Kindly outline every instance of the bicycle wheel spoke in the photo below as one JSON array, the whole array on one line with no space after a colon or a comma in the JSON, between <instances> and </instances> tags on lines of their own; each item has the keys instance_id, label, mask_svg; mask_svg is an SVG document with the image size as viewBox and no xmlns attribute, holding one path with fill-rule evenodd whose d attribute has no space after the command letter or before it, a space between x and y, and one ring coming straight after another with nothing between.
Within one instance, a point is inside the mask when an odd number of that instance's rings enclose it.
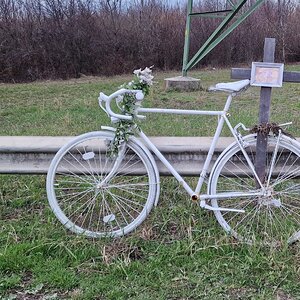
<instances>
[{"instance_id":1,"label":"bicycle wheel spoke","mask_svg":"<svg viewBox=\"0 0 300 300\"><path fill-rule=\"evenodd\" d=\"M241 202L238 203L234 205L233 208L240 209L244 209L246 212L248 207L251 203L251 202L250 200L246 206L241 206ZM236 219L239 215L238 213L226 212L225 211L224 215L228 214L232 214L233 215L230 219L229 217L229 222L233 221L235 217ZM231 207L233 206L227 206L229 207L227 208ZM254 208L255 210L255 207Z\"/></svg>"},{"instance_id":2,"label":"bicycle wheel spoke","mask_svg":"<svg viewBox=\"0 0 300 300\"><path fill-rule=\"evenodd\" d=\"M283 208L285 210L291 215L294 216L294 215L298 217L297 220L295 217L295 221L298 222L296 223L300 225L300 214L295 212L296 211L292 210L293 209L288 206L290 205L284 205Z\"/></svg>"},{"instance_id":3,"label":"bicycle wheel spoke","mask_svg":"<svg viewBox=\"0 0 300 300\"><path fill-rule=\"evenodd\" d=\"M96 200L93 204L92 211L91 210L89 221L88 228L93 228L92 221L94 215L94 211L96 206Z\"/></svg>"},{"instance_id":4,"label":"bicycle wheel spoke","mask_svg":"<svg viewBox=\"0 0 300 300\"><path fill-rule=\"evenodd\" d=\"M92 196L92 198L87 200L82 204L78 207L77 208L76 210L72 212L69 216L70 219L79 211L89 203L93 200L90 200L94 198ZM73 206L75 206L73 205L77 203L75 202L80 202L78 201L82 199L78 199L77 201L72 203L69 207L69 208ZM80 214L79 215L80 217Z\"/></svg>"},{"instance_id":5,"label":"bicycle wheel spoke","mask_svg":"<svg viewBox=\"0 0 300 300\"><path fill-rule=\"evenodd\" d=\"M253 220L255 218L259 210L259 207L257 206L253 208L250 212L244 214L246 215L239 221L238 221L232 229L235 231L240 224L245 223L244 221L248 219L246 218L251 218L249 219L250 221ZM243 227L246 228L246 226ZM243 233L243 230L242 231Z\"/></svg>"},{"instance_id":6,"label":"bicycle wheel spoke","mask_svg":"<svg viewBox=\"0 0 300 300\"><path fill-rule=\"evenodd\" d=\"M69 170L67 169L63 166L62 166L59 168L65 169L67 173L57 172L57 175L59 175L67 177L75 178L81 181L85 181L87 183L92 184L95 182L87 180L87 177L89 180L89 177L87 176L80 176L76 174L71 171L67 171Z\"/></svg>"},{"instance_id":7,"label":"bicycle wheel spoke","mask_svg":"<svg viewBox=\"0 0 300 300\"><path fill-rule=\"evenodd\" d=\"M217 198L211 201L213 207L220 207L240 209L246 210L244 214L238 213L215 211L217 219L223 228L234 236L243 241L257 242L276 246L282 243L283 240L287 241L299 238L300 220L300 149L296 146L291 141L285 142L287 138L282 136L279 142L277 137L268 137L268 148L266 160L266 181L260 196L252 197L231 197L229 200ZM239 192L243 193L252 192L258 192L255 180L251 173L250 168L240 154L239 146L234 146L227 151L219 161L211 176L209 190L212 195ZM245 149L253 165L256 157L252 151L256 146L256 139L250 136L245 144ZM277 151L274 150L277 144Z\"/></svg>"},{"instance_id":8,"label":"bicycle wheel spoke","mask_svg":"<svg viewBox=\"0 0 300 300\"><path fill-rule=\"evenodd\" d=\"M285 170L286 165L290 158L292 154L290 151L288 158L285 160L285 162L282 166L278 175L277 178L280 178L282 173L283 173L283 170ZM282 151L283 153L283 148ZM279 163L279 160L278 161Z\"/></svg>"},{"instance_id":9,"label":"bicycle wheel spoke","mask_svg":"<svg viewBox=\"0 0 300 300\"><path fill-rule=\"evenodd\" d=\"M61 202L62 204L68 202L72 201L74 199L78 199L75 201L73 201L73 203L77 203L75 202L79 199L81 199L94 190L92 189L87 189L89 190L85 190L79 193L65 194L61 194L57 196L59 198L57 199L62 199ZM81 198L78 198L79 197Z\"/></svg>"},{"instance_id":10,"label":"bicycle wheel spoke","mask_svg":"<svg viewBox=\"0 0 300 300\"><path fill-rule=\"evenodd\" d=\"M62 204L70 201L74 199L76 199L76 197L81 196L78 200L82 199L86 195L94 190L95 189L92 188L85 190L79 193L75 193L69 197L65 197L71 195L69 194L57 195L57 198L60 199L60 198L64 200L61 201ZM73 203L75 203L74 201Z\"/></svg>"},{"instance_id":11,"label":"bicycle wheel spoke","mask_svg":"<svg viewBox=\"0 0 300 300\"><path fill-rule=\"evenodd\" d=\"M82 171L80 168L75 165L75 163L77 163L88 173L83 173L83 174L87 175L87 174L92 176L96 182L96 178L93 175L79 160L70 152L69 151L69 155L71 155L74 159L75 161L76 162L72 163L65 159L63 159L67 162L73 167L77 170L81 172L79 173L82 173ZM78 151L77 148L76 150Z\"/></svg>"},{"instance_id":12,"label":"bicycle wheel spoke","mask_svg":"<svg viewBox=\"0 0 300 300\"><path fill-rule=\"evenodd\" d=\"M152 164L152 160L148 158L146 150L140 145L132 141L122 145L120 155L112 157L109 149L115 135L105 132L93 132L81 136L72 141L58 152L50 166L47 178L47 192L50 205L59 220L68 228L75 232L93 237L108 236L121 236L135 229L144 220L151 209L157 196L158 190L154 185L158 185L155 170Z\"/></svg>"},{"instance_id":13,"label":"bicycle wheel spoke","mask_svg":"<svg viewBox=\"0 0 300 300\"><path fill-rule=\"evenodd\" d=\"M95 204L95 201L96 195L95 195L88 204L84 211L84 217L82 221L81 220L81 225L79 226L84 227L84 225L89 214L91 207L92 206L96 205ZM78 218L75 222L76 224L76 221L78 220L80 215L79 214Z\"/></svg>"},{"instance_id":14,"label":"bicycle wheel spoke","mask_svg":"<svg viewBox=\"0 0 300 300\"><path fill-rule=\"evenodd\" d=\"M126 168L121 167L119 172L118 170L118 174L117 172L116 177L121 176L127 176L133 174L134 174L135 170L133 167L141 163L138 160L137 162L133 162L135 163L131 165ZM130 170L126 172L123 171L126 170Z\"/></svg>"},{"instance_id":15,"label":"bicycle wheel spoke","mask_svg":"<svg viewBox=\"0 0 300 300\"><path fill-rule=\"evenodd\" d=\"M121 177L117 177L110 181L112 182L111 185L115 185L117 186L121 184L124 185L128 185L132 184L133 186L135 185L139 185L143 184L144 178L147 178L147 176L141 176L143 175L139 176L131 177L133 176L126 176L124 179L123 176L121 182L120 182L119 178L121 178ZM141 182L142 183L136 183L137 180ZM136 182L132 183L130 183L134 181Z\"/></svg>"},{"instance_id":16,"label":"bicycle wheel spoke","mask_svg":"<svg viewBox=\"0 0 300 300\"><path fill-rule=\"evenodd\" d=\"M225 168L223 168L228 172L234 177L239 178L239 180L247 185L248 185L248 181L246 181L242 178L249 178L252 182L253 180L251 179L253 179L249 174L250 169L249 169L248 165L243 162L238 155L235 155L235 159L234 157L230 162L230 166ZM239 177L235 175L236 173L236 170L240 171L244 176L243 177ZM244 168L241 167L237 165L234 161L237 158ZM227 176L222 175L228 179L229 178L231 178ZM234 172L230 170L234 170L235 172ZM252 186L251 188L248 189L252 189ZM245 171L248 170L248 172ZM234 169L235 168L237 169ZM242 184L241 185L242 187Z\"/></svg>"},{"instance_id":17,"label":"bicycle wheel spoke","mask_svg":"<svg viewBox=\"0 0 300 300\"><path fill-rule=\"evenodd\" d=\"M116 195L112 194L111 195L114 200L116 205L123 217L125 222L127 223L125 224L128 224L126 219L122 212L121 208L125 211L128 216L133 220L135 219L127 209L122 205L122 201L118 201L120 200L120 197Z\"/></svg>"},{"instance_id":18,"label":"bicycle wheel spoke","mask_svg":"<svg viewBox=\"0 0 300 300\"><path fill-rule=\"evenodd\" d=\"M254 188L249 186L248 182L247 182L244 180L243 179L241 180L232 173L231 174L236 177L235 178L229 177L223 176L225 175L220 175L220 177L224 179L223 182L224 188L225 190L223 191L230 191L229 187L232 186L231 191L236 191L236 187L245 188L248 186L248 191L252 190ZM237 182L237 180L238 178L240 182ZM225 184L228 188L226 190ZM226 182L225 180L226 178ZM245 184L242 184L243 183Z\"/></svg>"},{"instance_id":19,"label":"bicycle wheel spoke","mask_svg":"<svg viewBox=\"0 0 300 300\"><path fill-rule=\"evenodd\" d=\"M288 170L285 171L285 174L282 175L277 177L278 181L277 181L272 185L273 187L289 179L295 178L300 176L300 166L296 168L297 169L290 173L289 174L289 170L295 165L296 161L294 161L292 165L289 166ZM282 170L280 173L281 174ZM298 162L298 159L297 160ZM286 166L286 163L285 164Z\"/></svg>"},{"instance_id":20,"label":"bicycle wheel spoke","mask_svg":"<svg viewBox=\"0 0 300 300\"><path fill-rule=\"evenodd\" d=\"M114 198L118 203L121 203L127 206L128 208L137 213L139 213L139 211L135 208L132 206L130 206L130 203L132 203L132 201L126 198L119 195L113 194L110 192L109 192Z\"/></svg>"},{"instance_id":21,"label":"bicycle wheel spoke","mask_svg":"<svg viewBox=\"0 0 300 300\"><path fill-rule=\"evenodd\" d=\"M113 214L112 210L111 210L109 205L106 199L104 197L104 203L108 213L107 215L111 215ZM122 227L119 222L117 218L115 220L119 229L123 228ZM111 227L112 228L113 228L112 225L112 223L110 222L108 222ZM126 221L125 223L128 225L128 224Z\"/></svg>"},{"instance_id":22,"label":"bicycle wheel spoke","mask_svg":"<svg viewBox=\"0 0 300 300\"><path fill-rule=\"evenodd\" d=\"M137 194L137 193L130 192L128 193L132 196L134 196L144 199L146 202L147 198L148 197L141 195ZM127 199L126 202L130 203L143 207L144 205L139 202L133 200ZM128 191L120 189L121 191L128 192ZM121 198L123 198L122 196Z\"/></svg>"}]
</instances>

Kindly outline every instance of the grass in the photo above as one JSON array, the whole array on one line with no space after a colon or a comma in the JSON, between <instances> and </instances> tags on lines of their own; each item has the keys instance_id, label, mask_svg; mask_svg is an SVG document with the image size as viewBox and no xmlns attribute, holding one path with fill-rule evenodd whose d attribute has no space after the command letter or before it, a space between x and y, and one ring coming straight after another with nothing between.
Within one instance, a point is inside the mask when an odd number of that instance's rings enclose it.
<instances>
[{"instance_id":1,"label":"grass","mask_svg":"<svg viewBox=\"0 0 300 300\"><path fill-rule=\"evenodd\" d=\"M76 236L64 230L50 211L46 197L44 176L0 175L0 299L284 299L300 299L300 251L299 244L278 249L262 248L240 244L226 236L211 213L200 210L188 200L185 193L174 180L167 178L163 180L159 205L135 233L120 239L94 240ZM84 78L76 80L40 82L31 84L1 85L0 112L1 124L0 135L75 135L91 130L97 130L101 124L108 124L108 118L99 110L96 99L99 91L112 92L123 82L130 80L130 75L111 78ZM223 106L224 94L208 94L205 90L191 93L164 92L162 79L176 74L170 73L158 73L157 77L157 89L145 102L146 106L210 109ZM211 120L194 118L172 118L168 116L150 116L143 126L149 135L212 135ZM299 137L299 96L300 86L296 84L285 84L283 88L274 90L272 97L272 120L280 122L294 121L294 125L288 130ZM233 102L232 123L242 121L250 126L257 123L259 89L252 88ZM229 70L207 70L203 72L194 72L192 76L201 78L205 89L213 83L229 80ZM299 70L299 66L288 66L294 70Z\"/></svg>"},{"instance_id":2,"label":"grass","mask_svg":"<svg viewBox=\"0 0 300 300\"><path fill-rule=\"evenodd\" d=\"M114 91L123 83L131 80L131 76L119 76L111 78L99 78L89 77L77 80L40 82L29 84L1 84L1 107L0 115L1 121L0 135L74 135L98 129L100 125L111 123L107 117L99 108L97 101L98 93L102 91L108 94ZM200 72L192 72L191 76L202 79L203 90L189 93L165 92L163 79L177 74L175 73L158 73L156 77L157 83L153 92L145 101L144 105L148 107L162 107L190 109L222 109L225 101L225 95L221 93L207 93L207 88L215 83L230 80L228 68L220 70L208 70ZM148 115L147 121L143 122L142 126L146 133L150 135L204 136L211 135L214 129L211 124L215 124L215 117L202 117L159 115ZM286 83L282 89L274 89L272 99L271 121L286 122L293 120L294 124L290 129L291 133L296 134L300 127L300 122L298 114L300 108L298 96L299 92L299 84ZM233 101L231 112L233 125L242 120L248 127L257 123L258 116L259 88L251 88ZM291 70L300 70L300 65L290 66ZM179 122L182 126L173 126ZM289 109L285 109L288 101ZM228 136L228 130L223 133Z\"/></svg>"}]
</instances>

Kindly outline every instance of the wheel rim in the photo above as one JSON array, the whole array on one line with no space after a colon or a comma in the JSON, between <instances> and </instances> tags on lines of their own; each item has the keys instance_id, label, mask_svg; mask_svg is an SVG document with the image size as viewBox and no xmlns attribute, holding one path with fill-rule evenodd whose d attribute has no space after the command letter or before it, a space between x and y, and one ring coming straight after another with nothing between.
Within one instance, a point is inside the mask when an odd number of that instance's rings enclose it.
<instances>
[{"instance_id":1,"label":"wheel rim","mask_svg":"<svg viewBox=\"0 0 300 300\"><path fill-rule=\"evenodd\" d=\"M103 137L95 136L88 137L73 144L61 153L62 157L54 163L49 181L52 187L50 193L50 204L56 216L65 226L75 232L94 237L103 236L120 236L133 230L145 219L152 207L155 193L155 185L152 167L145 153L130 141L125 151L124 160L120 163L116 163L117 158L110 155L109 150L112 134ZM113 175L107 176L115 164L119 165ZM105 181L106 177L110 179Z\"/></svg>"},{"instance_id":2,"label":"wheel rim","mask_svg":"<svg viewBox=\"0 0 300 300\"><path fill-rule=\"evenodd\" d=\"M299 150L290 143L282 141L276 154L273 172L269 179L270 166L275 152L269 154L267 158L266 179L264 186L265 190L264 195L223 200L212 200L212 206L217 207L244 209L246 213L221 212L216 210L215 214L222 227L229 233L240 240L247 243L255 243L273 245L278 245L287 241L292 242L299 240L300 220L300 165ZM213 172L210 189L211 193L235 191L248 192L257 190L255 181L247 164L237 146L236 146L221 159ZM255 162L255 153L256 139L249 140L246 149L252 162ZM268 143L269 149L275 149L276 139L270 137Z\"/></svg>"}]
</instances>

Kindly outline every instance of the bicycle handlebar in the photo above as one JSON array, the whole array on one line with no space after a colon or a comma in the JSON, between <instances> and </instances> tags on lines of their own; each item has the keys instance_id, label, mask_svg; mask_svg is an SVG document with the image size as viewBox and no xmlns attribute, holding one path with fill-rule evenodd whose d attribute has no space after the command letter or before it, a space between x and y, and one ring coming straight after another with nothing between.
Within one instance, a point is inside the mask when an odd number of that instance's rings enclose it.
<instances>
[{"instance_id":1,"label":"bicycle handlebar","mask_svg":"<svg viewBox=\"0 0 300 300\"><path fill-rule=\"evenodd\" d=\"M101 92L98 99L99 101L99 106L112 118L127 120L131 120L134 118L131 116L119 114L118 114L112 111L111 106L111 102L113 99L117 99L117 97L122 96L126 94L135 94L135 97L137 101L142 101L144 97L143 91L139 90L135 90L121 89L108 96ZM102 102L106 103L105 104L105 108L102 106Z\"/></svg>"}]
</instances>

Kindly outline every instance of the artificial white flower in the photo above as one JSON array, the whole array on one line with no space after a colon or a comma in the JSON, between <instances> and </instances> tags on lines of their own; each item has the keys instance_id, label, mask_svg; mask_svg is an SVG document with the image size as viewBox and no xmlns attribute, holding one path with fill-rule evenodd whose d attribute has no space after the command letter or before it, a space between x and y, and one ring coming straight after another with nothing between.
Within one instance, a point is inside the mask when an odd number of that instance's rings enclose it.
<instances>
[{"instance_id":1,"label":"artificial white flower","mask_svg":"<svg viewBox=\"0 0 300 300\"><path fill-rule=\"evenodd\" d=\"M147 66L142 72L141 70L141 74L151 74L152 72L151 68L153 67L153 66L149 68Z\"/></svg>"},{"instance_id":2,"label":"artificial white flower","mask_svg":"<svg viewBox=\"0 0 300 300\"><path fill-rule=\"evenodd\" d=\"M117 124L115 136L113 141L111 145L111 155L115 157L118 153L121 145L126 141L128 141L129 136L133 133L131 133L132 128L139 128L136 124L135 120L137 109L141 106L141 102L145 96L149 95L150 87L153 83L152 69L153 65L150 68L146 67L143 71L141 68L133 71L136 76L134 80L128 83L121 86L121 88L124 88L128 90L141 90L136 93L134 92L128 91L125 95L117 97L117 106L119 107L123 114L133 116L132 120L121 120L117 118L111 121Z\"/></svg>"},{"instance_id":3,"label":"artificial white flower","mask_svg":"<svg viewBox=\"0 0 300 300\"><path fill-rule=\"evenodd\" d=\"M138 76L140 74L141 70L141 67L140 69L134 70L133 73Z\"/></svg>"},{"instance_id":4,"label":"artificial white flower","mask_svg":"<svg viewBox=\"0 0 300 300\"><path fill-rule=\"evenodd\" d=\"M154 76L152 76L152 71L151 69L153 66L149 68L147 67L143 70L139 69L135 70L134 71L133 73L137 76L141 84L142 83L149 85L149 86L153 84L153 80Z\"/></svg>"}]
</instances>

